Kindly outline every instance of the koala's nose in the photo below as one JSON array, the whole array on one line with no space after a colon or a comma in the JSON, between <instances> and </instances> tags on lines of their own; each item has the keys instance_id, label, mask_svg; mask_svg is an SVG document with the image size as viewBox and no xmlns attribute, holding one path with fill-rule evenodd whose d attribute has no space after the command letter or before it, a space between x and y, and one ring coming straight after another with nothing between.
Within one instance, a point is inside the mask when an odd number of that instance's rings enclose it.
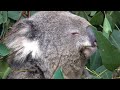
<instances>
[{"instance_id":1,"label":"koala's nose","mask_svg":"<svg viewBox=\"0 0 120 90\"><path fill-rule=\"evenodd\" d=\"M93 32L91 27L89 25L87 28L87 33L92 47L95 47L96 45L96 38Z\"/></svg>"}]
</instances>

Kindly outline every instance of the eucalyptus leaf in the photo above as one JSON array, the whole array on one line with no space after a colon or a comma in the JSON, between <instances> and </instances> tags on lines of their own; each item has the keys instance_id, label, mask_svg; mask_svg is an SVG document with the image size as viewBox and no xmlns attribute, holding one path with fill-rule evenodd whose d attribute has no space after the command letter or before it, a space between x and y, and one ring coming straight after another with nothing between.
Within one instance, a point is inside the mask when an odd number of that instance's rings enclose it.
<instances>
[{"instance_id":1,"label":"eucalyptus leaf","mask_svg":"<svg viewBox=\"0 0 120 90\"><path fill-rule=\"evenodd\" d=\"M110 36L110 40L120 51L120 31L116 30L113 30L112 34Z\"/></svg>"},{"instance_id":2,"label":"eucalyptus leaf","mask_svg":"<svg viewBox=\"0 0 120 90\"><path fill-rule=\"evenodd\" d=\"M1 61L0 62L0 77L5 78L6 78L10 71L10 69L6 61L7 60L3 60Z\"/></svg>"},{"instance_id":3,"label":"eucalyptus leaf","mask_svg":"<svg viewBox=\"0 0 120 90\"><path fill-rule=\"evenodd\" d=\"M3 16L4 15L0 14L0 24L4 23L3 22Z\"/></svg>"},{"instance_id":4,"label":"eucalyptus leaf","mask_svg":"<svg viewBox=\"0 0 120 90\"><path fill-rule=\"evenodd\" d=\"M102 65L102 60L98 50L90 57L90 68L91 70L95 70Z\"/></svg>"},{"instance_id":5,"label":"eucalyptus leaf","mask_svg":"<svg viewBox=\"0 0 120 90\"><path fill-rule=\"evenodd\" d=\"M96 13L91 19L90 22L92 25L102 25L104 18L104 14L101 12Z\"/></svg>"},{"instance_id":6,"label":"eucalyptus leaf","mask_svg":"<svg viewBox=\"0 0 120 90\"><path fill-rule=\"evenodd\" d=\"M87 14L85 11L80 11L76 14L84 18L89 21L91 19Z\"/></svg>"},{"instance_id":7,"label":"eucalyptus leaf","mask_svg":"<svg viewBox=\"0 0 120 90\"><path fill-rule=\"evenodd\" d=\"M106 14L106 16L110 24L112 30L113 29L115 28L115 22L114 24L113 19L111 15L110 14Z\"/></svg>"},{"instance_id":8,"label":"eucalyptus leaf","mask_svg":"<svg viewBox=\"0 0 120 90\"><path fill-rule=\"evenodd\" d=\"M109 35L111 31L112 33L112 29L110 24L105 14L105 17L103 25L103 35L108 38L109 38Z\"/></svg>"},{"instance_id":9,"label":"eucalyptus leaf","mask_svg":"<svg viewBox=\"0 0 120 90\"><path fill-rule=\"evenodd\" d=\"M112 77L112 72L106 69L107 68L103 65L101 66L95 70L98 75L99 73L99 77L101 77L103 79L111 79Z\"/></svg>"},{"instance_id":10,"label":"eucalyptus leaf","mask_svg":"<svg viewBox=\"0 0 120 90\"><path fill-rule=\"evenodd\" d=\"M94 16L97 12L98 11L91 11L91 12L90 16Z\"/></svg>"},{"instance_id":11,"label":"eucalyptus leaf","mask_svg":"<svg viewBox=\"0 0 120 90\"><path fill-rule=\"evenodd\" d=\"M63 72L62 74L62 70L63 69L59 68L58 69L54 74L54 79L64 79Z\"/></svg>"},{"instance_id":12,"label":"eucalyptus leaf","mask_svg":"<svg viewBox=\"0 0 120 90\"><path fill-rule=\"evenodd\" d=\"M8 75L11 71L11 68L9 67L8 66L4 73L2 77L2 79L6 79Z\"/></svg>"},{"instance_id":13,"label":"eucalyptus leaf","mask_svg":"<svg viewBox=\"0 0 120 90\"><path fill-rule=\"evenodd\" d=\"M3 23L6 23L7 21L7 17L8 19L7 15L7 11L3 11L2 13L3 17Z\"/></svg>"},{"instance_id":14,"label":"eucalyptus leaf","mask_svg":"<svg viewBox=\"0 0 120 90\"><path fill-rule=\"evenodd\" d=\"M114 11L106 11L106 15L107 14L111 15Z\"/></svg>"},{"instance_id":15,"label":"eucalyptus leaf","mask_svg":"<svg viewBox=\"0 0 120 90\"><path fill-rule=\"evenodd\" d=\"M30 15L32 15L36 13L38 11L30 11Z\"/></svg>"},{"instance_id":16,"label":"eucalyptus leaf","mask_svg":"<svg viewBox=\"0 0 120 90\"><path fill-rule=\"evenodd\" d=\"M5 44L1 43L0 44L0 56L4 56L8 55L10 51L6 46Z\"/></svg>"},{"instance_id":17,"label":"eucalyptus leaf","mask_svg":"<svg viewBox=\"0 0 120 90\"><path fill-rule=\"evenodd\" d=\"M102 60L103 65L109 70L113 71L114 70L118 67L120 66L120 52L118 48L117 48L112 44L111 43L107 38L103 36L102 32L98 32L96 29L96 28L93 27L93 30L95 34L97 42L98 47Z\"/></svg>"},{"instance_id":18,"label":"eucalyptus leaf","mask_svg":"<svg viewBox=\"0 0 120 90\"><path fill-rule=\"evenodd\" d=\"M19 11L8 11L8 17L14 20L18 20L20 18L21 14L21 12Z\"/></svg>"},{"instance_id":19,"label":"eucalyptus leaf","mask_svg":"<svg viewBox=\"0 0 120 90\"><path fill-rule=\"evenodd\" d=\"M83 11L86 12L87 15L89 16L91 13L91 11Z\"/></svg>"},{"instance_id":20,"label":"eucalyptus leaf","mask_svg":"<svg viewBox=\"0 0 120 90\"><path fill-rule=\"evenodd\" d=\"M114 11L111 15L113 19L113 21L116 25L120 26L120 12L118 11Z\"/></svg>"}]
</instances>

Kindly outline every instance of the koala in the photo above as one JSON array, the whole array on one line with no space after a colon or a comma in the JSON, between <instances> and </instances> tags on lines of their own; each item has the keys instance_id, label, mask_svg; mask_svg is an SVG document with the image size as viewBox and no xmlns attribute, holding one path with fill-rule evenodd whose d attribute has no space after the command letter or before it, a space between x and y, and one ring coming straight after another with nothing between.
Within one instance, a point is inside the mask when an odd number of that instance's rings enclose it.
<instances>
[{"instance_id":1,"label":"koala","mask_svg":"<svg viewBox=\"0 0 120 90\"><path fill-rule=\"evenodd\" d=\"M65 79L81 79L83 74L85 73L84 68L85 65L90 56L96 51L95 40L96 42L95 37L91 29L87 26L91 25L88 21L81 17L73 14L68 11L39 11L36 13L28 18L22 19L15 24L13 26L11 31L9 32L13 34L8 34L5 39L4 42L9 49L11 50L10 54L8 58L8 63L10 67L12 70L10 74L8 75L7 79L53 79L54 74L57 69L61 68Z\"/></svg>"}]
</instances>

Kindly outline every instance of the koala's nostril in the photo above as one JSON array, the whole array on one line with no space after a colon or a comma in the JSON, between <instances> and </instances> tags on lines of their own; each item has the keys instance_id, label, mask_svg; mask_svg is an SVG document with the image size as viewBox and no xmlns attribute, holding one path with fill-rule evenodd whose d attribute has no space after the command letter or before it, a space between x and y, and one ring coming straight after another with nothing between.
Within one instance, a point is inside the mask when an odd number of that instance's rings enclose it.
<instances>
[{"instance_id":1,"label":"koala's nostril","mask_svg":"<svg viewBox=\"0 0 120 90\"><path fill-rule=\"evenodd\" d=\"M96 38L93 32L91 27L87 27L87 30L86 30L90 41L93 48L94 47L96 46Z\"/></svg>"},{"instance_id":2,"label":"koala's nostril","mask_svg":"<svg viewBox=\"0 0 120 90\"><path fill-rule=\"evenodd\" d=\"M97 38L89 37L90 43L91 41L91 46L93 47L97 46L96 39Z\"/></svg>"},{"instance_id":3,"label":"koala's nostril","mask_svg":"<svg viewBox=\"0 0 120 90\"><path fill-rule=\"evenodd\" d=\"M95 41L91 42L92 47L96 47L97 46L96 39Z\"/></svg>"}]
</instances>

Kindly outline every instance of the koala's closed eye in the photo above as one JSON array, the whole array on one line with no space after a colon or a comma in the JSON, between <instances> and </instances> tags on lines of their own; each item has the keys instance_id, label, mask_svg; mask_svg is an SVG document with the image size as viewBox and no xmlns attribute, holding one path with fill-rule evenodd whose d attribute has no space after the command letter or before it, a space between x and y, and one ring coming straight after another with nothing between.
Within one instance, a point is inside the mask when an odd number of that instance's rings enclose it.
<instances>
[{"instance_id":1,"label":"koala's closed eye","mask_svg":"<svg viewBox=\"0 0 120 90\"><path fill-rule=\"evenodd\" d=\"M75 35L79 35L81 33L77 32L73 32L70 34Z\"/></svg>"}]
</instances>

